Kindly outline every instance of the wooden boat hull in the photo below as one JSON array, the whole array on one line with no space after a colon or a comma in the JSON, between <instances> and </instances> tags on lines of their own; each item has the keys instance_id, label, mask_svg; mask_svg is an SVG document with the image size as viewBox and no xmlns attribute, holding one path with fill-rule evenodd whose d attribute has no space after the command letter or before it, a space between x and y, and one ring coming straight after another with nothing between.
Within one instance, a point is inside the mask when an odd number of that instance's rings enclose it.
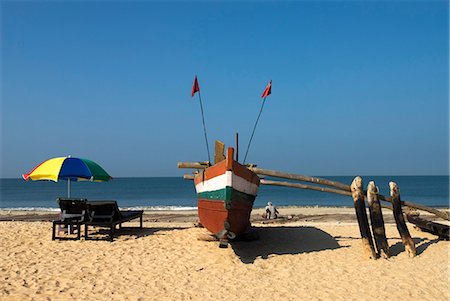
<instances>
[{"instance_id":1,"label":"wooden boat hull","mask_svg":"<svg viewBox=\"0 0 450 301\"><path fill-rule=\"evenodd\" d=\"M228 148L226 159L212 166L207 168L202 172L196 175L194 180L197 193L198 203L198 212L200 223L212 233L220 238L227 233L229 237L241 234L250 226L250 216L260 183L259 177L254 173L233 159L234 149Z\"/></svg>"}]
</instances>

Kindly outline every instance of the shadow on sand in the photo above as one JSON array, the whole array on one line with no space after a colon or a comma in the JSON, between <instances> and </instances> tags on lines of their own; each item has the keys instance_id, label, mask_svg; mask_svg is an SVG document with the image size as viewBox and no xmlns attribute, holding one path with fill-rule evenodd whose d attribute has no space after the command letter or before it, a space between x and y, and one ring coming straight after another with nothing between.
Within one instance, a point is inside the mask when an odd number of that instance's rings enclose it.
<instances>
[{"instance_id":1,"label":"shadow on sand","mask_svg":"<svg viewBox=\"0 0 450 301\"><path fill-rule=\"evenodd\" d=\"M242 262L247 264L252 263L259 257L267 259L269 255L297 254L304 253L341 248L336 239L327 233L314 227L306 226L301 227L254 227L251 229L259 234L259 239L250 242L242 241L235 241L230 243L236 255L240 258Z\"/></svg>"},{"instance_id":2,"label":"shadow on sand","mask_svg":"<svg viewBox=\"0 0 450 301\"><path fill-rule=\"evenodd\" d=\"M186 229L183 227L179 227L161 228L155 227L157 228L147 228L127 227L123 227L115 230L114 237L115 240L120 237L121 237L127 240L130 239L137 239L148 236L153 235L160 231L166 231ZM109 233L110 233L109 229L98 227L100 228L94 229L89 231L89 236L88 240L109 240ZM84 229L83 232L84 235Z\"/></svg>"},{"instance_id":3,"label":"shadow on sand","mask_svg":"<svg viewBox=\"0 0 450 301\"><path fill-rule=\"evenodd\" d=\"M416 247L416 255L420 255L421 254L431 245L439 242L441 240L437 239L419 238L415 237L417 238L412 238ZM404 244L400 241L391 246L390 247L389 249L391 257L394 257L405 251L405 247Z\"/></svg>"}]
</instances>

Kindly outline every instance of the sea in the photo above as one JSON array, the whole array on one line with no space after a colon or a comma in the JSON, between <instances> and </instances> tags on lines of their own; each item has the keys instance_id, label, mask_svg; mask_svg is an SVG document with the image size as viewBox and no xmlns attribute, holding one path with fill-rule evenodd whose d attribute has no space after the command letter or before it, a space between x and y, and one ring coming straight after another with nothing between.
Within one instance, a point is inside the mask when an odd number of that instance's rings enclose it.
<instances>
[{"instance_id":1,"label":"sea","mask_svg":"<svg viewBox=\"0 0 450 301\"><path fill-rule=\"evenodd\" d=\"M101 183L84 181L80 182L71 182L71 197L93 200L116 200L121 208L128 209L161 210L183 210L196 209L196 195L193 180L185 180L181 177L142 177L140 178L115 178L108 182ZM58 211L56 200L59 197L67 197L67 181L61 181L57 183L49 181L31 181L27 182L22 179L0 179L0 210L35 210ZM364 185L373 180L379 188L382 195L389 196L389 182L394 181L399 185L402 200L433 207L449 207L449 176L363 176ZM295 188L262 185L254 204L255 208L264 207L269 201L278 206L308 206L331 207L353 207L352 197ZM354 177L348 176L328 176L324 178L350 185Z\"/></svg>"}]
</instances>

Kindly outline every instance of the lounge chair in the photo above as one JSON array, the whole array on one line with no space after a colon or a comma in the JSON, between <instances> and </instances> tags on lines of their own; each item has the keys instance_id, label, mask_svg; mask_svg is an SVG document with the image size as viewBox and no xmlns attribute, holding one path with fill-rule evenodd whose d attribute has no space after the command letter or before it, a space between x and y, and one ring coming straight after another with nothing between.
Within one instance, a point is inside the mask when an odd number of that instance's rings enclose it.
<instances>
[{"instance_id":1,"label":"lounge chair","mask_svg":"<svg viewBox=\"0 0 450 301\"><path fill-rule=\"evenodd\" d=\"M113 241L114 233L117 224L121 228L122 223L130 221L137 218L140 218L140 228L142 228L142 222L143 210L127 211L120 211L116 201L88 201L87 206L88 218L85 223L85 239L88 239L88 226L95 226L106 227L110 228L110 240Z\"/></svg>"},{"instance_id":2,"label":"lounge chair","mask_svg":"<svg viewBox=\"0 0 450 301\"><path fill-rule=\"evenodd\" d=\"M72 230L77 230L77 238L79 241L81 234L81 226L85 221L86 216L87 212L86 199L57 198L57 202L61 210L60 219L53 221L52 234L52 240L55 240L57 238L61 239L63 237L56 237L56 225L59 229L63 226L68 229L69 235Z\"/></svg>"}]
</instances>

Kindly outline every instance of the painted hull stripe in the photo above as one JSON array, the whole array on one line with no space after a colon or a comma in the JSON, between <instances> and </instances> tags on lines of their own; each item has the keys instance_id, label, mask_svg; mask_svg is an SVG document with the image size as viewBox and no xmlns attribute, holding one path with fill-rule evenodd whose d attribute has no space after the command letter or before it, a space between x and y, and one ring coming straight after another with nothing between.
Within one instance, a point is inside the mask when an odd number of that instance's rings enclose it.
<instances>
[{"instance_id":1,"label":"painted hull stripe","mask_svg":"<svg viewBox=\"0 0 450 301\"><path fill-rule=\"evenodd\" d=\"M208 168L195 177L194 182L195 180L195 185L203 181L206 181L216 177L222 175L227 171L226 160L224 160ZM254 173L248 169L244 166L240 164L233 160L232 170L234 174L256 185L259 185L260 181L259 177Z\"/></svg>"},{"instance_id":2,"label":"painted hull stripe","mask_svg":"<svg viewBox=\"0 0 450 301\"><path fill-rule=\"evenodd\" d=\"M226 171L226 173L206 181L202 181L195 185L197 193L201 193L210 191L214 191L222 189L226 187L231 187L236 190L247 194L256 196L258 189L258 185L252 183L234 174L230 171Z\"/></svg>"},{"instance_id":3,"label":"painted hull stripe","mask_svg":"<svg viewBox=\"0 0 450 301\"><path fill-rule=\"evenodd\" d=\"M256 196L243 193L232 189L232 188L228 187L227 188L214 191L210 191L196 194L198 199L217 200L232 201L237 200L244 201L253 202Z\"/></svg>"}]
</instances>

